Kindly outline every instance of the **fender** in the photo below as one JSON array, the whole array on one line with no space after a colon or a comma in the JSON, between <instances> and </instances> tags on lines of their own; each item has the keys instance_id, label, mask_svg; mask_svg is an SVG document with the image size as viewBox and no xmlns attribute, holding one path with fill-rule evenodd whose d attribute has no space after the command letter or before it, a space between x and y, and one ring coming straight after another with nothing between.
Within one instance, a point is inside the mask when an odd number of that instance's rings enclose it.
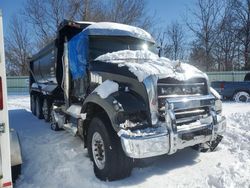
<instances>
[{"instance_id":1,"label":"fender","mask_svg":"<svg viewBox=\"0 0 250 188\"><path fill-rule=\"evenodd\" d=\"M22 158L21 147L19 137L17 132L13 130L11 130L10 133L10 138L11 154L11 166L14 166L22 164Z\"/></svg>"},{"instance_id":2,"label":"fender","mask_svg":"<svg viewBox=\"0 0 250 188\"><path fill-rule=\"evenodd\" d=\"M101 98L97 93L93 93L88 96L85 100L83 104L82 112L85 113L88 107L88 103L93 103L99 105L107 114L115 131L120 131L119 124L124 122L126 117L129 119L129 117L123 115L127 115L131 114L131 115L135 116L136 113L140 113L144 111L146 115L146 105L142 98L135 94L130 92L119 91L110 95L106 98Z\"/></svg>"}]
</instances>

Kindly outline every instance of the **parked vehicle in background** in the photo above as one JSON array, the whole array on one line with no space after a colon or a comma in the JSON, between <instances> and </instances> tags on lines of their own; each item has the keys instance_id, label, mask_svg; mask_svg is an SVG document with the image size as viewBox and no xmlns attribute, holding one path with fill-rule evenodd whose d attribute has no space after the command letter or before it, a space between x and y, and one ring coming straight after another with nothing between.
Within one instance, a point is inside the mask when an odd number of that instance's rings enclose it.
<instances>
[{"instance_id":1,"label":"parked vehicle in background","mask_svg":"<svg viewBox=\"0 0 250 188\"><path fill-rule=\"evenodd\" d=\"M14 185L11 183L16 180L18 176L21 172L21 166L22 162L20 145L17 133L14 131L10 131L9 126L8 114L7 103L7 95L6 78L6 74L5 63L3 34L2 13L0 9L0 187L6 188L10 188Z\"/></svg>"},{"instance_id":2,"label":"parked vehicle in background","mask_svg":"<svg viewBox=\"0 0 250 188\"><path fill-rule=\"evenodd\" d=\"M150 34L139 28L122 24L106 22L95 23L83 22L64 21L59 28L56 40L43 49L30 60L30 86L31 112L40 119L44 118L47 121L52 121L51 128L55 130L64 129L80 136L88 150L90 158L93 162L95 175L102 180L115 180L129 176L133 167L133 159L139 159L167 154L172 154L179 150L190 146L201 151L210 151L215 149L220 142L226 125L225 117L221 115L221 102L216 92L210 89L206 75L197 69L190 65L160 57L157 54L154 40Z\"/></svg>"},{"instance_id":3,"label":"parked vehicle in background","mask_svg":"<svg viewBox=\"0 0 250 188\"><path fill-rule=\"evenodd\" d=\"M212 87L221 95L223 99L227 99L236 101L237 102L248 102L250 99L250 73L247 73L245 76L244 81L238 82L221 81L217 81L211 82L211 87Z\"/></svg>"}]
</instances>

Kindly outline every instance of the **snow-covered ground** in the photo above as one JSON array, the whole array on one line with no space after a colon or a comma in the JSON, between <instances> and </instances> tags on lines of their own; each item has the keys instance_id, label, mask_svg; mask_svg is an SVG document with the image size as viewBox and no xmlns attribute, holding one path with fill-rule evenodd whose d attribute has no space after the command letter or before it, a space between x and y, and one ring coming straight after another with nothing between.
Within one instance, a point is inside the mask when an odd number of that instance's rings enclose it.
<instances>
[{"instance_id":1,"label":"snow-covered ground","mask_svg":"<svg viewBox=\"0 0 250 188\"><path fill-rule=\"evenodd\" d=\"M50 125L42 120L39 120L30 113L29 108L29 96L17 96L11 95L8 99L10 119L10 125L18 131L22 145L24 162L23 167L22 174L16 184L16 188L51 188L100 187L144 187L225 187L250 187L250 103L246 104L228 103L223 104L224 113L227 117L228 126L223 140L215 152L208 153L200 153L188 148L178 152L170 156L166 155L156 158L144 161L143 165L134 168L130 177L123 180L112 182L103 182L98 180L95 176L92 169L92 164L87 156L87 152L84 148L81 139L73 136L65 131L54 132L50 129Z\"/></svg>"}]
</instances>

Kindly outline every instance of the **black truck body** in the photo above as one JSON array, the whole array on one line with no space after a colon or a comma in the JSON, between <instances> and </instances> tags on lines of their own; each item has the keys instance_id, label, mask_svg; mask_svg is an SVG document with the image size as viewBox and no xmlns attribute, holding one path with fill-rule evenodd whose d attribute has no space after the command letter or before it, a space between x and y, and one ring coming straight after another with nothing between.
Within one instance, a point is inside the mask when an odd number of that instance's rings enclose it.
<instances>
[{"instance_id":1,"label":"black truck body","mask_svg":"<svg viewBox=\"0 0 250 188\"><path fill-rule=\"evenodd\" d=\"M55 130L64 129L78 135L83 139L93 163L96 176L102 180L115 180L129 176L133 166L133 158L137 159L175 153L179 149L191 146L204 151L213 150L219 143L226 125L225 118L221 114L221 102L214 90L210 90L206 75L190 65L160 57L155 52L155 43L151 35L139 28L115 23L96 23L64 21L60 28L56 39L32 58L30 62L30 86L31 108L32 114L51 122L51 128Z\"/></svg>"}]
</instances>

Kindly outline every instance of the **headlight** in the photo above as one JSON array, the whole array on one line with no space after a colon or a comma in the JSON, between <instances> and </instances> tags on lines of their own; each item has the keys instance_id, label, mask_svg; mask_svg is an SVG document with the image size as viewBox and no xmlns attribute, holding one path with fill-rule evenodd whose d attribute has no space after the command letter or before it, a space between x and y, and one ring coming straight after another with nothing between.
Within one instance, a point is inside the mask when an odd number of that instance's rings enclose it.
<instances>
[{"instance_id":1,"label":"headlight","mask_svg":"<svg viewBox=\"0 0 250 188\"><path fill-rule=\"evenodd\" d=\"M217 91L211 87L210 86L210 90L214 97L216 98L215 103L215 110L217 113L221 113L222 111L222 104L221 97Z\"/></svg>"},{"instance_id":2,"label":"headlight","mask_svg":"<svg viewBox=\"0 0 250 188\"><path fill-rule=\"evenodd\" d=\"M220 94L214 89L211 87L210 86L210 90L211 92L215 98L220 100L221 98Z\"/></svg>"},{"instance_id":3,"label":"headlight","mask_svg":"<svg viewBox=\"0 0 250 188\"><path fill-rule=\"evenodd\" d=\"M157 82L158 78L155 76L149 76L143 81L147 91L149 103L152 124L155 125L158 121L158 106L157 89Z\"/></svg>"},{"instance_id":4,"label":"headlight","mask_svg":"<svg viewBox=\"0 0 250 188\"><path fill-rule=\"evenodd\" d=\"M215 101L215 110L218 114L222 112L222 101L218 99L218 100Z\"/></svg>"}]
</instances>

